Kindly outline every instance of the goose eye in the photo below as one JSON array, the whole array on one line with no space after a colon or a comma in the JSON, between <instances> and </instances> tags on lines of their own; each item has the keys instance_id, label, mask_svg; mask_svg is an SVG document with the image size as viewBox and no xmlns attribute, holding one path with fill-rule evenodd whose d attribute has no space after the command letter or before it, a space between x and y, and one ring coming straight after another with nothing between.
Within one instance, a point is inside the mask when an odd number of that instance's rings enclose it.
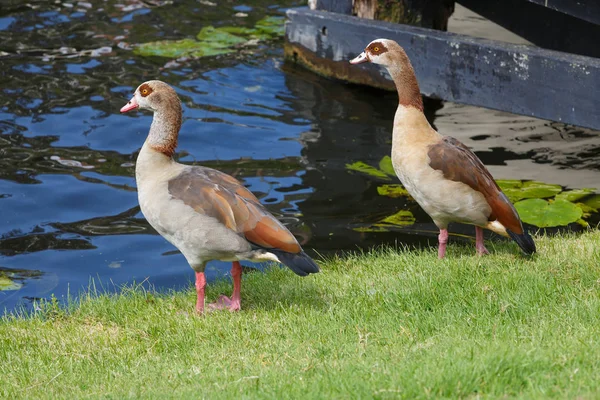
<instances>
[{"instance_id":1,"label":"goose eye","mask_svg":"<svg viewBox=\"0 0 600 400\"><path fill-rule=\"evenodd\" d=\"M375 52L379 52L380 48L376 46L376 47L373 48L374 53Z\"/></svg>"},{"instance_id":2,"label":"goose eye","mask_svg":"<svg viewBox=\"0 0 600 400\"><path fill-rule=\"evenodd\" d=\"M144 88L144 90L143 88L141 92L143 95L147 95L148 93L148 89Z\"/></svg>"}]
</instances>

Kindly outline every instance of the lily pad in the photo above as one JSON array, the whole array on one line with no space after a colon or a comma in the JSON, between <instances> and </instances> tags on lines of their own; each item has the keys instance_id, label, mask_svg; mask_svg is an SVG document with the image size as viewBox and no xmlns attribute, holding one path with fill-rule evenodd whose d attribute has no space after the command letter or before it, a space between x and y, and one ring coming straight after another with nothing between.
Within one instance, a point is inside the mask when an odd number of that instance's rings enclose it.
<instances>
[{"instance_id":1,"label":"lily pad","mask_svg":"<svg viewBox=\"0 0 600 400\"><path fill-rule=\"evenodd\" d=\"M582 209L576 205L566 200L558 200L550 202L542 199L527 199L514 204L522 220L527 223L542 228L546 227L565 226L571 223L579 221L583 214Z\"/></svg>"},{"instance_id":2,"label":"lily pad","mask_svg":"<svg viewBox=\"0 0 600 400\"><path fill-rule=\"evenodd\" d=\"M396 174L393 167L392 161L390 156L384 156L381 160L379 164L379 166L380 170L391 176L396 176Z\"/></svg>"},{"instance_id":3,"label":"lily pad","mask_svg":"<svg viewBox=\"0 0 600 400\"><path fill-rule=\"evenodd\" d=\"M596 194L588 197L583 200L582 199L582 203L596 211L600 211L600 194Z\"/></svg>"},{"instance_id":4,"label":"lily pad","mask_svg":"<svg viewBox=\"0 0 600 400\"><path fill-rule=\"evenodd\" d=\"M285 30L284 25L285 22L283 17L266 17L256 23L255 28L237 27L233 26L219 27L207 26L202 28L196 37L198 40L189 39L175 40L166 40L146 43L138 45L134 50L134 53L143 56L155 56L172 58L189 57L198 57L211 56L230 53L235 51L235 47L248 43L250 39L268 40L283 36Z\"/></svg>"},{"instance_id":5,"label":"lily pad","mask_svg":"<svg viewBox=\"0 0 600 400\"><path fill-rule=\"evenodd\" d=\"M228 48L243 43L247 42L247 39L233 34L222 28L215 28L212 26L206 26L208 27L203 27L201 31L197 34L196 38L201 42L206 43L210 43L211 46L215 48Z\"/></svg>"},{"instance_id":6,"label":"lily pad","mask_svg":"<svg viewBox=\"0 0 600 400\"><path fill-rule=\"evenodd\" d=\"M559 199L569 201L574 203L590 195L595 193L595 189L587 188L578 189L566 191L559 194L556 197L557 201Z\"/></svg>"},{"instance_id":7,"label":"lily pad","mask_svg":"<svg viewBox=\"0 0 600 400\"><path fill-rule=\"evenodd\" d=\"M241 27L237 26L229 26L216 28L222 32L226 32L235 35L243 36L248 38L262 40L269 40L278 38L283 36L285 32L285 20L283 17L267 16L257 22L254 28Z\"/></svg>"},{"instance_id":8,"label":"lily pad","mask_svg":"<svg viewBox=\"0 0 600 400\"><path fill-rule=\"evenodd\" d=\"M168 40L145 43L140 45L133 50L135 54L143 56L155 56L173 58L177 58L187 56L200 57L231 53L235 50L222 46L215 42L201 42L191 39L184 39L173 41Z\"/></svg>"},{"instance_id":9,"label":"lily pad","mask_svg":"<svg viewBox=\"0 0 600 400\"><path fill-rule=\"evenodd\" d=\"M372 166L360 161L358 161L351 164L346 164L346 168L353 171L361 172L374 177L381 178L387 180L391 179L383 172L379 170Z\"/></svg>"},{"instance_id":10,"label":"lily pad","mask_svg":"<svg viewBox=\"0 0 600 400\"><path fill-rule=\"evenodd\" d=\"M402 185L396 184L387 184L377 187L378 195L385 196L394 198L403 197L410 197L408 192Z\"/></svg>"},{"instance_id":11,"label":"lily pad","mask_svg":"<svg viewBox=\"0 0 600 400\"><path fill-rule=\"evenodd\" d=\"M522 180L506 179L500 179L495 181L502 190L514 188L521 188L523 184Z\"/></svg>"},{"instance_id":12,"label":"lily pad","mask_svg":"<svg viewBox=\"0 0 600 400\"><path fill-rule=\"evenodd\" d=\"M561 185L542 183L544 182L532 181L523 182L521 186L517 187L515 183L513 187L506 187L508 181L504 181L505 188L500 187L506 195L513 203L523 199L541 199L553 197L563 191Z\"/></svg>"},{"instance_id":13,"label":"lily pad","mask_svg":"<svg viewBox=\"0 0 600 400\"><path fill-rule=\"evenodd\" d=\"M592 213L594 213L598 212L598 210L589 206L584 203L579 202L575 204L582 209L583 213L583 217L585 218L589 217Z\"/></svg>"},{"instance_id":14,"label":"lily pad","mask_svg":"<svg viewBox=\"0 0 600 400\"><path fill-rule=\"evenodd\" d=\"M22 286L22 284L18 282L13 281L9 276L4 275L0 275L0 291L2 291L19 290Z\"/></svg>"},{"instance_id":15,"label":"lily pad","mask_svg":"<svg viewBox=\"0 0 600 400\"><path fill-rule=\"evenodd\" d=\"M412 213L407 210L401 210L396 213L385 218L381 222L383 223L402 226L408 226L413 224L416 220Z\"/></svg>"},{"instance_id":16,"label":"lily pad","mask_svg":"<svg viewBox=\"0 0 600 400\"><path fill-rule=\"evenodd\" d=\"M243 36L249 36L255 33L257 29L253 28L250 28L234 26L226 26L217 28L223 32L226 32L234 35Z\"/></svg>"},{"instance_id":17,"label":"lily pad","mask_svg":"<svg viewBox=\"0 0 600 400\"><path fill-rule=\"evenodd\" d=\"M255 26L257 31L256 33L269 36L271 38L282 37L285 33L285 17L267 16L257 22Z\"/></svg>"}]
</instances>

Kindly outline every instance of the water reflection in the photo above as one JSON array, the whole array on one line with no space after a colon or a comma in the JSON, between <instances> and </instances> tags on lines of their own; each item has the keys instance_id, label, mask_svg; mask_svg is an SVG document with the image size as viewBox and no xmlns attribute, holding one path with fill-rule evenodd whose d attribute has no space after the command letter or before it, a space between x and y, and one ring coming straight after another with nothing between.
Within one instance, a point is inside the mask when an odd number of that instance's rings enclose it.
<instances>
[{"instance_id":1,"label":"water reflection","mask_svg":"<svg viewBox=\"0 0 600 400\"><path fill-rule=\"evenodd\" d=\"M118 110L142 81L158 78L173 84L184 103L184 122L177 154L178 161L215 167L241 179L273 213L287 224L307 250L325 253L396 242L423 245L434 242L437 232L424 212L410 199L378 196L376 181L348 171L345 165L359 160L375 166L390 151L392 118L397 104L395 94L335 83L283 63L280 43L263 44L238 54L194 60L172 60L136 57L130 49L137 43L195 36L204 25L254 25L261 17L300 2L255 1L244 9L229 1L216 7L193 0L173 2L164 1L44 2L23 3L15 0L4 2L0 12L0 72L3 82L0 104L0 272L20 282L20 290L0 291L0 308L10 309L41 297L75 295L93 279L110 290L118 290L120 284L145 281L159 288L178 288L189 284L193 274L181 254L154 232L139 212L134 175L135 158L147 134L152 116L146 113L119 115ZM428 100L425 111L430 121L445 134L454 135L474 149L498 178L536 179L576 187L600 187L598 144L598 132L487 110ZM356 232L353 228L374 222L401 209L410 210L416 218L416 224L385 233ZM207 276L212 280L229 269L229 263L210 263ZM454 227L455 238L472 232L472 228ZM234 16L242 11L247 17Z\"/></svg>"},{"instance_id":2,"label":"water reflection","mask_svg":"<svg viewBox=\"0 0 600 400\"><path fill-rule=\"evenodd\" d=\"M74 235L70 235L66 232L52 230L51 227L43 227L37 226L27 233L17 229L3 234L0 238L0 254L7 257L19 255L25 253L50 250L50 249L59 250L92 249L96 248L87 240Z\"/></svg>"}]
</instances>

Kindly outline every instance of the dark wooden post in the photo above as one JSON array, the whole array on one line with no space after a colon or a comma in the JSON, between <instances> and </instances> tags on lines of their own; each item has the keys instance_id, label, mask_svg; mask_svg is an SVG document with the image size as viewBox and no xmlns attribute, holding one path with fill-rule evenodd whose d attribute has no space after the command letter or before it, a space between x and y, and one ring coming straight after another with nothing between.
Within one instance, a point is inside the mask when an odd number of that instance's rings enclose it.
<instances>
[{"instance_id":1,"label":"dark wooden post","mask_svg":"<svg viewBox=\"0 0 600 400\"><path fill-rule=\"evenodd\" d=\"M366 19L383 21L429 28L439 30L447 30L448 19L454 10L454 0L308 0L308 5L311 10L332 12L332 16L341 14L352 15ZM358 82L395 91L393 83L382 77L373 77L360 68L351 67L346 59L342 60L335 57L323 57L315 54L314 50L297 44L296 35L306 35L302 30L288 29L284 49L285 58L323 76L354 82ZM319 29L319 34L314 37L315 43L325 44L328 40L328 27L324 23ZM365 37L364 45L376 37Z\"/></svg>"},{"instance_id":2,"label":"dark wooden post","mask_svg":"<svg viewBox=\"0 0 600 400\"><path fill-rule=\"evenodd\" d=\"M448 20L454 10L454 6L455 0L309 0L308 2L310 9L326 11L357 16L361 18L391 22L429 28L439 30L447 30L447 26Z\"/></svg>"},{"instance_id":3,"label":"dark wooden post","mask_svg":"<svg viewBox=\"0 0 600 400\"><path fill-rule=\"evenodd\" d=\"M364 18L404 24L445 31L447 30L448 20L454 10L454 0L353 0L353 14L359 17Z\"/></svg>"}]
</instances>

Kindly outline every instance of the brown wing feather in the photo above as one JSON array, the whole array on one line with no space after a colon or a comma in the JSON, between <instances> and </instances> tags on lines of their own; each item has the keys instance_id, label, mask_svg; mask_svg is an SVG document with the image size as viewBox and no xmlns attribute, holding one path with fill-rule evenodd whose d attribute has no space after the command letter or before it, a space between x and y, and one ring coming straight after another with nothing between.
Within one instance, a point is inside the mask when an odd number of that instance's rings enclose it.
<instances>
[{"instance_id":1,"label":"brown wing feather","mask_svg":"<svg viewBox=\"0 0 600 400\"><path fill-rule=\"evenodd\" d=\"M186 170L168 183L169 192L173 198L182 201L199 213L215 218L231 230L241 234L249 241L261 247L278 249L292 253L299 253L302 249L291 232L266 210L255 196L237 180L229 175L213 169L202 167L196 167Z\"/></svg>"},{"instance_id":2,"label":"brown wing feather","mask_svg":"<svg viewBox=\"0 0 600 400\"><path fill-rule=\"evenodd\" d=\"M430 166L434 169L442 171L445 178L450 180L465 183L473 189L483 194L492 211L488 218L490 221L497 220L508 229L518 234L523 234L523 228L519 217L514 207L498 186L490 173L478 157L465 145L453 137L444 137L439 143L430 146L428 153L430 160Z\"/></svg>"},{"instance_id":3,"label":"brown wing feather","mask_svg":"<svg viewBox=\"0 0 600 400\"><path fill-rule=\"evenodd\" d=\"M227 174L220 171L208 168L203 168L206 175L210 180L231 191L246 199L259 203L259 201L254 194L250 191L244 186L238 180L231 176Z\"/></svg>"}]
</instances>

